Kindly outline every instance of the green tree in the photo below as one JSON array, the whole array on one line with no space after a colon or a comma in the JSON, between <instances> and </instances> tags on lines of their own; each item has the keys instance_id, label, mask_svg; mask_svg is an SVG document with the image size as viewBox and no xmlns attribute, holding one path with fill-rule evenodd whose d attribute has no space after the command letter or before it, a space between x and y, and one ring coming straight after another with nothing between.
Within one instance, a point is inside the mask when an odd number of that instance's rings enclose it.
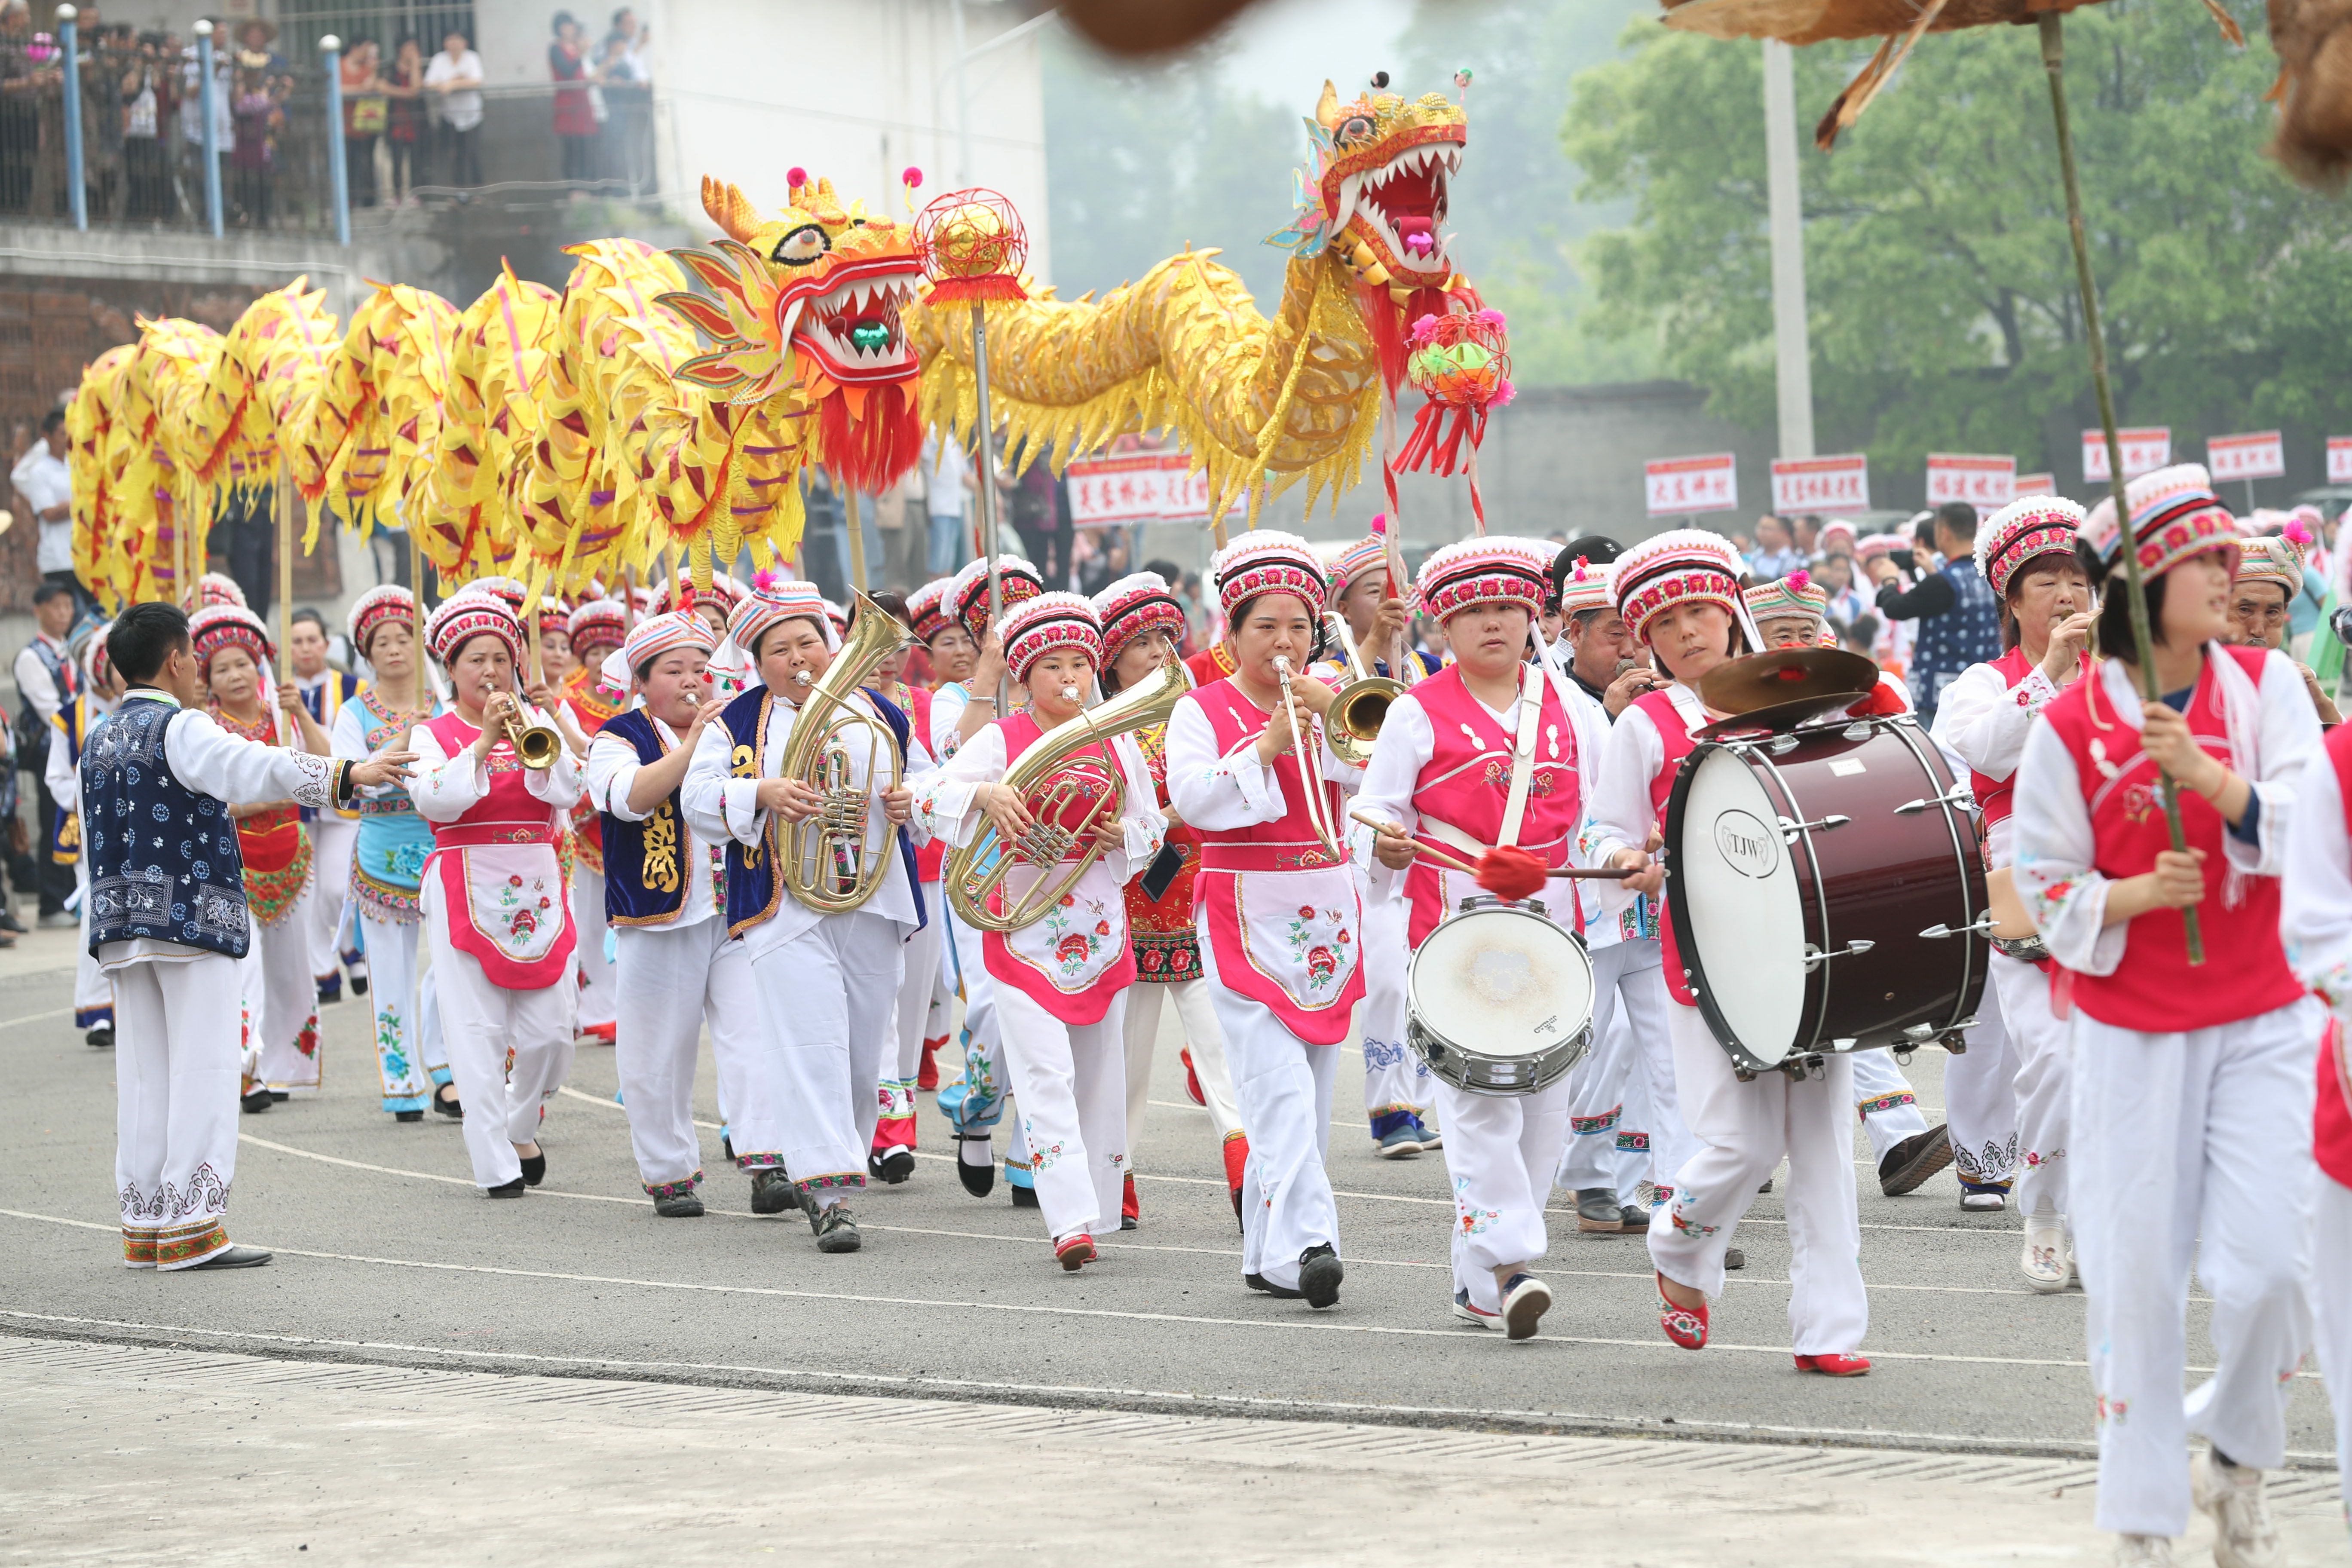
<instances>
[{"instance_id":1,"label":"green tree","mask_svg":"<svg viewBox=\"0 0 2352 1568\"><path fill-rule=\"evenodd\" d=\"M1832 155L1805 148L1801 163L1815 405L1828 449L1864 447L1884 467L1914 471L1928 449L2015 452L2021 465L2074 468L2074 431L2095 421L2046 84L2033 28L1999 27L1928 37ZM2171 425L2178 451L2193 451L2203 435L2281 422L2312 430L2352 418L2345 353L2352 324L2352 262L2345 207L2294 186L2262 153L2272 111L2261 100L2275 67L2256 10L2236 7L2251 47L2229 47L2201 7L2177 0L2113 0L2067 16L2067 73L2092 248L2120 409L2127 422ZM1588 321L1610 334L1657 333L1671 369L1709 388L1714 410L1748 425L1769 426L1774 409L1759 47L1681 34L1645 22L1625 31L1626 57L1580 75L1559 137L1590 200L1631 200L1633 221L1585 246L1599 307ZM1808 124L1859 66L1868 46L1821 45L1797 53L1800 118Z\"/></svg>"}]
</instances>

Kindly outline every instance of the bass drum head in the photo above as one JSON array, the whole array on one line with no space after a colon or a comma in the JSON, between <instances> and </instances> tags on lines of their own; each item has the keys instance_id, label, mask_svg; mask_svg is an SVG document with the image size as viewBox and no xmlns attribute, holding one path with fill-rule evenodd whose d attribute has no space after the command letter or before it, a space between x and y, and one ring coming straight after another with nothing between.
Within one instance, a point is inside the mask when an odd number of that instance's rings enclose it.
<instances>
[{"instance_id":1,"label":"bass drum head","mask_svg":"<svg viewBox=\"0 0 2352 1568\"><path fill-rule=\"evenodd\" d=\"M1698 759L1685 801L1676 854L1675 896L1693 940L1681 960L1743 1049L1765 1066L1777 1064L1792 1049L1801 1026L1806 989L1804 913L1795 868L1771 803L1755 772L1734 752L1711 749Z\"/></svg>"},{"instance_id":2,"label":"bass drum head","mask_svg":"<svg viewBox=\"0 0 2352 1568\"><path fill-rule=\"evenodd\" d=\"M1451 1044L1493 1058L1531 1057L1551 1049L1590 1026L1595 994L1591 961L1575 937L1542 916L1522 910L1500 907L1461 913L1438 924L1414 952L1408 979L1412 1010L1426 1028Z\"/></svg>"}]
</instances>

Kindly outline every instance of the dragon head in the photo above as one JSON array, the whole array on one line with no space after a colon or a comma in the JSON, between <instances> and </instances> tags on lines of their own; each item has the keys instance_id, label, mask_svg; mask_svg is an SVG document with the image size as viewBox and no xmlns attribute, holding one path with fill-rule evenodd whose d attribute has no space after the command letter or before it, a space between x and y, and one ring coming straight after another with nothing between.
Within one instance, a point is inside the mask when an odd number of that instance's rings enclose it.
<instances>
[{"instance_id":1,"label":"dragon head","mask_svg":"<svg viewBox=\"0 0 2352 1568\"><path fill-rule=\"evenodd\" d=\"M1314 144L1314 166L1301 174L1302 188L1311 180L1315 199L1303 199L1296 243L1335 247L1341 258L1365 284L1402 292L1446 286L1451 271L1444 230L1450 179L1458 171L1466 138L1466 116L1461 105L1436 92L1412 100L1378 89L1344 103L1328 79L1308 127Z\"/></svg>"},{"instance_id":2,"label":"dragon head","mask_svg":"<svg viewBox=\"0 0 2352 1568\"><path fill-rule=\"evenodd\" d=\"M906 337L901 313L924 279L908 225L868 215L862 200L843 207L829 179L810 179L795 168L789 180L788 205L774 216L762 216L738 187L706 175L702 190L704 209L727 235L711 250L682 249L670 254L712 290L713 299L678 292L660 298L711 339L711 349L678 366L677 375L735 404L761 403L791 391L818 412L824 461L856 484L887 486L913 462L907 433L919 449L920 436L914 414L919 360Z\"/></svg>"}]
</instances>

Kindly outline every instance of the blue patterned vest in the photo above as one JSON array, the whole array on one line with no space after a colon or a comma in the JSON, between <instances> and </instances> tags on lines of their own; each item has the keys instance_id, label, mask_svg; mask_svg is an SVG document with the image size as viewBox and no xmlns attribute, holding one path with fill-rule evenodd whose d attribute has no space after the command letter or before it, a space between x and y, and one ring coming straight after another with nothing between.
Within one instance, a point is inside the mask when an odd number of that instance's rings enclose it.
<instances>
[{"instance_id":1,"label":"blue patterned vest","mask_svg":"<svg viewBox=\"0 0 2352 1568\"><path fill-rule=\"evenodd\" d=\"M731 937L773 916L785 889L773 867L779 839L773 817L761 845L748 848L730 837L727 850L726 914ZM772 696L764 685L751 687L730 700L721 716L730 738L730 777L754 779L764 778L764 748ZM911 722L902 710L869 688L863 690L891 730L904 757L911 736ZM915 896L918 931L928 923L911 840L902 826L895 835L896 845Z\"/></svg>"},{"instance_id":2,"label":"blue patterned vest","mask_svg":"<svg viewBox=\"0 0 2352 1568\"><path fill-rule=\"evenodd\" d=\"M682 911L692 877L688 855L700 852L684 827L680 792L675 789L643 821L628 821L609 811L600 811L607 921L617 926L657 925L674 919ZM618 737L631 746L641 765L654 764L671 751L671 745L644 710L636 708L606 720L599 732Z\"/></svg>"},{"instance_id":3,"label":"blue patterned vest","mask_svg":"<svg viewBox=\"0 0 2352 1568\"><path fill-rule=\"evenodd\" d=\"M1942 568L1955 593L1955 605L1944 614L1920 619L1911 672L1914 699L1926 721L1932 714L1945 686L1971 665L1996 660L2001 654L1997 602L1972 559L1963 556Z\"/></svg>"},{"instance_id":4,"label":"blue patterned vest","mask_svg":"<svg viewBox=\"0 0 2352 1568\"><path fill-rule=\"evenodd\" d=\"M94 957L105 943L151 937L242 958L247 953L249 927L236 826L222 801L190 790L172 775L165 747L167 730L182 710L133 690L89 735L79 764L89 883L89 950Z\"/></svg>"}]
</instances>

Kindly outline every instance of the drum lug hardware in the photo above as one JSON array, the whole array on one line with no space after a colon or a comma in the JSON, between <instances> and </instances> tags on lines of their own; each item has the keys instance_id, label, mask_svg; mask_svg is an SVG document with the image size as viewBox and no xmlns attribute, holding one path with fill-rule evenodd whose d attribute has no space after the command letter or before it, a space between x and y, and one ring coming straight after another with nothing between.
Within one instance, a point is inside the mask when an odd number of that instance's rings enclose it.
<instances>
[{"instance_id":1,"label":"drum lug hardware","mask_svg":"<svg viewBox=\"0 0 2352 1568\"><path fill-rule=\"evenodd\" d=\"M1776 755L1783 754L1799 745L1799 738L1793 734L1783 732L1773 737L1767 744L1769 750Z\"/></svg>"},{"instance_id":2,"label":"drum lug hardware","mask_svg":"<svg viewBox=\"0 0 2352 1568\"><path fill-rule=\"evenodd\" d=\"M1995 922L1989 912L1976 923L1954 929L1942 922L1926 929L1917 933L1923 938L1941 940L1957 935L1960 936L1978 935L1990 937Z\"/></svg>"},{"instance_id":3,"label":"drum lug hardware","mask_svg":"<svg viewBox=\"0 0 2352 1568\"><path fill-rule=\"evenodd\" d=\"M1964 784L1958 785L1943 795L1910 801L1893 808L1895 815L1907 815L1923 811L1933 805L1958 806L1973 811L1976 805L1972 792Z\"/></svg>"},{"instance_id":4,"label":"drum lug hardware","mask_svg":"<svg viewBox=\"0 0 2352 1568\"><path fill-rule=\"evenodd\" d=\"M1754 1081L1757 1075L1753 1070L1742 1068L1735 1068L1735 1077L1737 1081L1746 1083Z\"/></svg>"},{"instance_id":5,"label":"drum lug hardware","mask_svg":"<svg viewBox=\"0 0 2352 1568\"><path fill-rule=\"evenodd\" d=\"M1842 732L1842 738L1851 742L1866 740L1872 732L1872 725L1866 721L1856 721L1846 726Z\"/></svg>"},{"instance_id":6,"label":"drum lug hardware","mask_svg":"<svg viewBox=\"0 0 2352 1568\"><path fill-rule=\"evenodd\" d=\"M1911 1062L1916 1053L1908 1044L1895 1047L1891 1053L1895 1062L1900 1066L1907 1067Z\"/></svg>"},{"instance_id":7,"label":"drum lug hardware","mask_svg":"<svg viewBox=\"0 0 2352 1568\"><path fill-rule=\"evenodd\" d=\"M1944 1035L1938 1042L1948 1054L1955 1055L1966 1054L1968 1047L1964 1037L1958 1030Z\"/></svg>"},{"instance_id":8,"label":"drum lug hardware","mask_svg":"<svg viewBox=\"0 0 2352 1568\"><path fill-rule=\"evenodd\" d=\"M1806 944L1805 969L1810 972L1824 961L1848 956L1860 956L1871 951L1877 943L1867 940L1855 939L1843 948L1824 952L1810 942Z\"/></svg>"},{"instance_id":9,"label":"drum lug hardware","mask_svg":"<svg viewBox=\"0 0 2352 1568\"><path fill-rule=\"evenodd\" d=\"M1934 1037L1938 1032L1937 1026L1924 1023L1906 1026L1902 1032L1906 1038L1916 1043L1926 1043Z\"/></svg>"},{"instance_id":10,"label":"drum lug hardware","mask_svg":"<svg viewBox=\"0 0 2352 1568\"><path fill-rule=\"evenodd\" d=\"M1852 817L1843 815L1832 814L1812 821L1803 823L1782 816L1778 818L1779 826L1783 833L1785 842L1794 843L1797 834L1809 831L1824 830L1849 824Z\"/></svg>"}]
</instances>

